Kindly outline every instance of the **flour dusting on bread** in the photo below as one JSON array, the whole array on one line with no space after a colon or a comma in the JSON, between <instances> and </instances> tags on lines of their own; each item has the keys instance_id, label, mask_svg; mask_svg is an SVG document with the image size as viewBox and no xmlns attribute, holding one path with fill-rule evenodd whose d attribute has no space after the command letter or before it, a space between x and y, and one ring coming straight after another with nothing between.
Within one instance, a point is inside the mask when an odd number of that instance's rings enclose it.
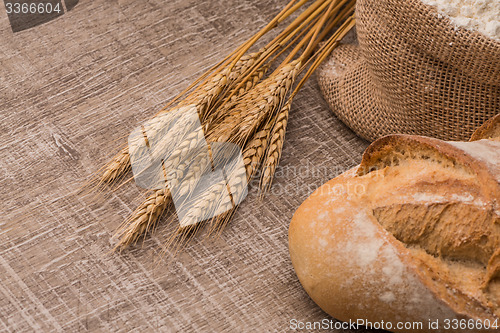
<instances>
[{"instance_id":1,"label":"flour dusting on bread","mask_svg":"<svg viewBox=\"0 0 500 333\"><path fill-rule=\"evenodd\" d=\"M500 182L500 142L496 141L483 139L478 141L468 142L447 142L457 148L462 150L467 154L487 164L491 168L495 170L494 174L498 182Z\"/></svg>"}]
</instances>

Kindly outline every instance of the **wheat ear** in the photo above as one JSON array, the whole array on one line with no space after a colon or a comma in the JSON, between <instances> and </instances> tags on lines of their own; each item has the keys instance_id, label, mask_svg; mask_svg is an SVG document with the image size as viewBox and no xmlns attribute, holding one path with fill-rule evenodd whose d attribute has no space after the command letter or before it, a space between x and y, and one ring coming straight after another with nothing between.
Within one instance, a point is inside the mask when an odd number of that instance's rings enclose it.
<instances>
[{"instance_id":1,"label":"wheat ear","mask_svg":"<svg viewBox=\"0 0 500 333\"><path fill-rule=\"evenodd\" d=\"M115 250L124 248L133 243L136 243L141 236L146 234L149 230L155 226L159 218L166 209L173 203L168 189L160 189L162 190L157 190L144 201L122 225L115 234L115 237L120 238L115 248Z\"/></svg>"},{"instance_id":2,"label":"wheat ear","mask_svg":"<svg viewBox=\"0 0 500 333\"><path fill-rule=\"evenodd\" d=\"M235 93L230 99L232 102L236 102L239 98L256 86L262 78L266 73L269 68L269 65L265 65L254 72Z\"/></svg>"},{"instance_id":3,"label":"wheat ear","mask_svg":"<svg viewBox=\"0 0 500 333\"><path fill-rule=\"evenodd\" d=\"M247 145L243 153L243 160L246 170L247 180L250 181L255 174L259 167L266 150L270 134L270 130L272 126L272 122L268 121L262 130L258 131Z\"/></svg>"},{"instance_id":4,"label":"wheat ear","mask_svg":"<svg viewBox=\"0 0 500 333\"><path fill-rule=\"evenodd\" d=\"M275 172L280 160L285 137L289 114L291 103L290 99L281 109L271 132L269 146L267 150L263 165L263 174L261 180L260 186L263 193L270 189Z\"/></svg>"},{"instance_id":5,"label":"wheat ear","mask_svg":"<svg viewBox=\"0 0 500 333\"><path fill-rule=\"evenodd\" d=\"M231 194L231 202L221 202L220 197L224 190L224 184L218 184L202 198L197 199L194 206L189 207L189 212L180 223L178 232L189 231L198 231L199 216L205 216L209 213L223 211L220 216L212 218L212 226L210 233L217 230L221 230L232 214L235 208L234 203L240 201L232 196L242 191L257 169L260 161L264 155L270 133L271 124L268 120L262 131L256 132L243 153L244 170L233 170L228 178L227 188ZM242 116L243 121L251 130L247 130L247 136L254 132L252 129L258 128L266 118L269 120L282 103L294 80L300 67L300 61L295 61L286 65L269 78L269 86L265 94L259 95L263 88L259 88L260 84L243 97L243 102L237 104L231 115L235 116L231 121L237 122L237 117L245 111L250 113ZM219 142L224 140L212 133L212 139ZM222 135L224 132L223 127L219 127L220 132L214 132ZM261 98L254 99L255 96L261 96ZM278 114L277 119L282 120ZM267 107L262 103L268 103ZM244 173L238 175L238 171ZM241 127L236 130L241 131Z\"/></svg>"},{"instance_id":6,"label":"wheat ear","mask_svg":"<svg viewBox=\"0 0 500 333\"><path fill-rule=\"evenodd\" d=\"M208 171L207 169L210 165L210 158L207 154L201 153L195 156L194 156L191 162L191 166L180 185L177 193L181 196L192 193L197 184L200 177L204 172ZM255 86L265 74L269 67L267 64L258 69L251 75L247 78L246 82L232 98L235 99L244 94ZM246 68L242 66L246 63L248 67L252 65L260 54L260 53L254 53L243 59L242 57L239 71L242 72ZM207 122L208 125L213 124L218 122L218 115L223 118L227 105L226 107L222 107L211 115L211 117ZM230 102L234 104L234 101Z\"/></svg>"},{"instance_id":7,"label":"wheat ear","mask_svg":"<svg viewBox=\"0 0 500 333\"><path fill-rule=\"evenodd\" d=\"M225 211L211 219L211 225L208 235L214 234L219 235L223 228L228 223L230 219L233 215L237 207L247 193L248 183L248 178L246 174L246 169L241 168L234 168L229 174L227 180L227 188L230 194L231 198L232 207L227 206L223 207Z\"/></svg>"},{"instance_id":8,"label":"wheat ear","mask_svg":"<svg viewBox=\"0 0 500 333\"><path fill-rule=\"evenodd\" d=\"M116 155L113 158L105 167L104 171L101 178L101 182L106 183L110 183L118 179L120 176L129 171L130 167L130 156L128 152L128 147L125 147Z\"/></svg>"},{"instance_id":9,"label":"wheat ear","mask_svg":"<svg viewBox=\"0 0 500 333\"><path fill-rule=\"evenodd\" d=\"M145 200L134 212L125 223L125 228L122 228L119 233L120 240L117 247L122 248L127 246L135 241L149 229L148 225L155 225L168 204L172 199L170 192L167 190L159 190ZM198 145L199 140L204 139L200 136L201 131L197 131L187 135L172 154L168 158L166 169L170 171L169 178L174 184L178 179L182 179L187 168L188 164L185 160L191 148ZM223 85L227 84L227 71L217 75L210 81L209 87L201 90L199 94L191 95L178 105L191 105L192 101L198 99L200 100L196 105L197 110L200 117L205 113L214 99L215 95L220 94ZM102 181L107 182L112 182L120 175L130 169L130 157L128 148L124 148L109 164L104 172ZM254 61L254 56L242 60L236 70L242 70L245 63ZM153 156L163 153L156 148L152 153ZM161 197L165 198L165 200L157 199ZM175 163L179 164L176 168ZM148 207L145 211L144 207Z\"/></svg>"},{"instance_id":10,"label":"wheat ear","mask_svg":"<svg viewBox=\"0 0 500 333\"><path fill-rule=\"evenodd\" d=\"M225 68L197 88L183 100L179 102L178 107L193 105L196 107L200 119L204 119L210 115L210 111L221 94L228 85L237 81L239 76L253 66L264 50L244 56L238 60L231 70L228 66ZM124 148L105 165L100 181L102 183L110 183L115 181L124 174L130 170L130 157L128 147ZM263 68L250 77L248 81L252 81L251 86L264 75L266 68ZM156 115L163 115L173 109L164 109ZM247 87L251 83L247 83Z\"/></svg>"},{"instance_id":11,"label":"wheat ear","mask_svg":"<svg viewBox=\"0 0 500 333\"><path fill-rule=\"evenodd\" d=\"M243 174L237 170L234 170L230 175L228 185L230 191L234 202L239 202L238 198L234 198L234 193L241 191L243 186L249 186L252 179L256 173L265 154L271 132L271 129L274 122L268 121L260 131L256 132L246 146L242 154L245 171ZM230 209L211 220L211 226L207 235L215 234L217 238L230 220L236 210L237 204Z\"/></svg>"},{"instance_id":12,"label":"wheat ear","mask_svg":"<svg viewBox=\"0 0 500 333\"><path fill-rule=\"evenodd\" d=\"M254 66L261 56L266 50L263 48L258 51L245 55L240 58L232 69L229 75L229 83L234 84L240 80L244 74L250 70Z\"/></svg>"},{"instance_id":13,"label":"wheat ear","mask_svg":"<svg viewBox=\"0 0 500 333\"><path fill-rule=\"evenodd\" d=\"M178 106L184 106L192 104L196 105L200 119L204 118L210 108L216 100L217 98L226 86L228 82L228 77L231 72L230 68L224 68L221 72L217 74L209 80L206 84L202 86L198 89L193 92L193 95L180 102Z\"/></svg>"},{"instance_id":14,"label":"wheat ear","mask_svg":"<svg viewBox=\"0 0 500 333\"><path fill-rule=\"evenodd\" d=\"M225 142L233 142L244 145L254 132L265 120L270 118L278 110L298 73L301 65L300 60L296 60L285 65L278 69L272 74L240 98L230 111L228 116L211 131L208 136L210 141Z\"/></svg>"},{"instance_id":15,"label":"wheat ear","mask_svg":"<svg viewBox=\"0 0 500 333\"><path fill-rule=\"evenodd\" d=\"M270 131L272 122L268 121L262 130L255 133L243 153L244 170L233 169L228 178L228 184L220 183L212 186L208 192L204 192L204 196L188 203L189 212L180 222L179 227L167 244L172 244L174 238L181 234L180 244L185 241L188 233L194 235L198 230L200 217L221 212L211 220L212 224L209 234L220 231L232 215L236 207L234 203L240 201L232 196L241 192L242 189L252 177L258 168L259 163L264 155L269 137L271 135L271 145L266 156L275 157L275 153L279 140L275 133L284 137L283 128L285 128L290 104L286 103L280 110L276 117L272 131ZM250 121L248 115L243 116L243 121L250 126L259 127L263 119L271 116L281 104L292 84L300 67L300 62L295 61L285 66L272 77L271 85L261 99L257 99L257 104L247 110L251 116ZM221 194L227 189L230 193L231 201L223 201ZM245 106L251 105L250 100L245 94ZM253 90L248 94L253 97L257 94ZM270 106L262 106L263 101L269 102ZM261 91L256 85L255 90ZM242 107L241 103L238 107Z\"/></svg>"},{"instance_id":16,"label":"wheat ear","mask_svg":"<svg viewBox=\"0 0 500 333\"><path fill-rule=\"evenodd\" d=\"M227 117L230 111L236 104L241 96L242 96L256 86L266 73L269 67L270 66L266 65L256 70L252 75L251 74L243 84L231 97L226 103L217 108L213 109L210 115L204 122L204 128L206 132L210 131L226 117Z\"/></svg>"},{"instance_id":17,"label":"wheat ear","mask_svg":"<svg viewBox=\"0 0 500 333\"><path fill-rule=\"evenodd\" d=\"M149 229L157 223L163 213L169 205L173 203L172 195L168 188L157 190L142 203L138 207L125 222L117 233L120 240L116 248L124 248L133 243L141 236L148 232ZM157 179L158 183L163 180L168 179L168 185L182 189L181 185L185 182L184 176L189 169L190 162L188 157L192 155L192 147L197 147L200 141L205 139L201 130L198 130L187 134L183 137L181 142L171 154L168 159L163 161L164 174ZM162 153L162 145L159 145L156 149L151 152L151 156L159 158ZM171 136L173 132L167 134Z\"/></svg>"},{"instance_id":18,"label":"wheat ear","mask_svg":"<svg viewBox=\"0 0 500 333\"><path fill-rule=\"evenodd\" d=\"M243 198L246 193L247 179L245 168L239 168L239 164L234 161L228 167L227 174L224 182L220 182L207 188L202 188L201 194L182 205L188 209L188 213L183 217L177 230L172 237L187 231L191 231L193 236L197 232L201 225L200 221L210 219L211 223L211 228L208 234L210 234L215 230L231 216L236 206Z\"/></svg>"},{"instance_id":19,"label":"wheat ear","mask_svg":"<svg viewBox=\"0 0 500 333\"><path fill-rule=\"evenodd\" d=\"M200 118L207 112L214 100L226 85L229 71L226 69L220 73L213 77L204 87L199 90L195 91L194 95L190 95L184 100L179 103L178 107L185 107L190 105L194 105ZM128 147L126 147L117 154L112 159L105 167L101 178L101 182L108 183L115 181L119 177L130 170L130 156ZM160 112L158 115L164 114L172 110L171 108Z\"/></svg>"}]
</instances>

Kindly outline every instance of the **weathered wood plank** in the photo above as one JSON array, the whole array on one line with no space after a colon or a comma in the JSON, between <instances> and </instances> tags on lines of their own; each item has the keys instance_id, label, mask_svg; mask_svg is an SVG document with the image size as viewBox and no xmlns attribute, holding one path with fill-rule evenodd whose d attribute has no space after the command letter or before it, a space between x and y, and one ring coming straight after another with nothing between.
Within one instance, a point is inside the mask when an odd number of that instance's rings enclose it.
<instances>
[{"instance_id":1,"label":"weathered wood plank","mask_svg":"<svg viewBox=\"0 0 500 333\"><path fill-rule=\"evenodd\" d=\"M257 200L254 193L247 199L220 238L208 242L199 237L174 260L167 258L155 263L166 235L163 227L141 245L121 254L109 255L112 232L136 206L143 192L131 184L96 202L70 195L115 152L121 138L185 87L202 71L220 59L265 24L287 1L240 1L208 2L193 1L131 1L82 0L72 11L51 22L14 34L10 29L5 11L0 10L0 205L0 331L118 331L179 331L189 329L199 331L286 331L290 319L319 320L327 316L306 296L293 271L287 251L287 227L293 212L314 188L357 163L366 144L334 118L321 98L315 79L309 82L294 102L282 162L282 176L277 177L273 190L282 192L268 195L264 202Z\"/></svg>"}]
</instances>

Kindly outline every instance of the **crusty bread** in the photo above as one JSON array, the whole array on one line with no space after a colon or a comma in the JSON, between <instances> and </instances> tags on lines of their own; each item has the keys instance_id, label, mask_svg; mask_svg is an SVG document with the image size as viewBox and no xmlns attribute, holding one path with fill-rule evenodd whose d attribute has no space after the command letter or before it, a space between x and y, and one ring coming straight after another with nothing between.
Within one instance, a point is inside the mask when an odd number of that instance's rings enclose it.
<instances>
[{"instance_id":1,"label":"crusty bread","mask_svg":"<svg viewBox=\"0 0 500 333\"><path fill-rule=\"evenodd\" d=\"M325 312L342 321L362 319L372 322L392 322L394 332L456 332L456 328L445 329L445 321L471 319L500 324L500 191L500 116L496 117L473 134L470 142L446 142L425 137L402 135L392 135L377 140L368 147L359 166L333 179L318 189L299 207L292 220L289 231L289 249L293 265L300 281L310 296ZM397 322L423 322L423 330L401 329L396 328ZM439 330L428 328L429 321L439 320ZM480 331L475 323L463 331Z\"/></svg>"}]
</instances>

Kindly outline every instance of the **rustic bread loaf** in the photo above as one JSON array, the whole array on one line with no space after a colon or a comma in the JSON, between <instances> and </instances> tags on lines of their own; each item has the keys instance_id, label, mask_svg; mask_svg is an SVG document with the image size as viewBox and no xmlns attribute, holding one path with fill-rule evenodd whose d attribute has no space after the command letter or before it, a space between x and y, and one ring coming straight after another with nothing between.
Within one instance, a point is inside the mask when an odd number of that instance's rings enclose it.
<instances>
[{"instance_id":1,"label":"rustic bread loaf","mask_svg":"<svg viewBox=\"0 0 500 333\"><path fill-rule=\"evenodd\" d=\"M470 142L448 142L420 136L394 135L381 138L368 147L359 166L333 179L318 189L299 207L292 220L289 231L289 249L293 265L300 281L309 295L325 312L342 321L363 319L372 322L392 322L392 331L401 332L415 331L396 327L398 322L423 322L423 331L442 332L454 332L453 326L446 326L445 322L474 319L482 323L500 323L500 204L500 114L475 132ZM439 320L439 330L428 328L429 321ZM478 331L479 325L474 324L463 331Z\"/></svg>"}]
</instances>

